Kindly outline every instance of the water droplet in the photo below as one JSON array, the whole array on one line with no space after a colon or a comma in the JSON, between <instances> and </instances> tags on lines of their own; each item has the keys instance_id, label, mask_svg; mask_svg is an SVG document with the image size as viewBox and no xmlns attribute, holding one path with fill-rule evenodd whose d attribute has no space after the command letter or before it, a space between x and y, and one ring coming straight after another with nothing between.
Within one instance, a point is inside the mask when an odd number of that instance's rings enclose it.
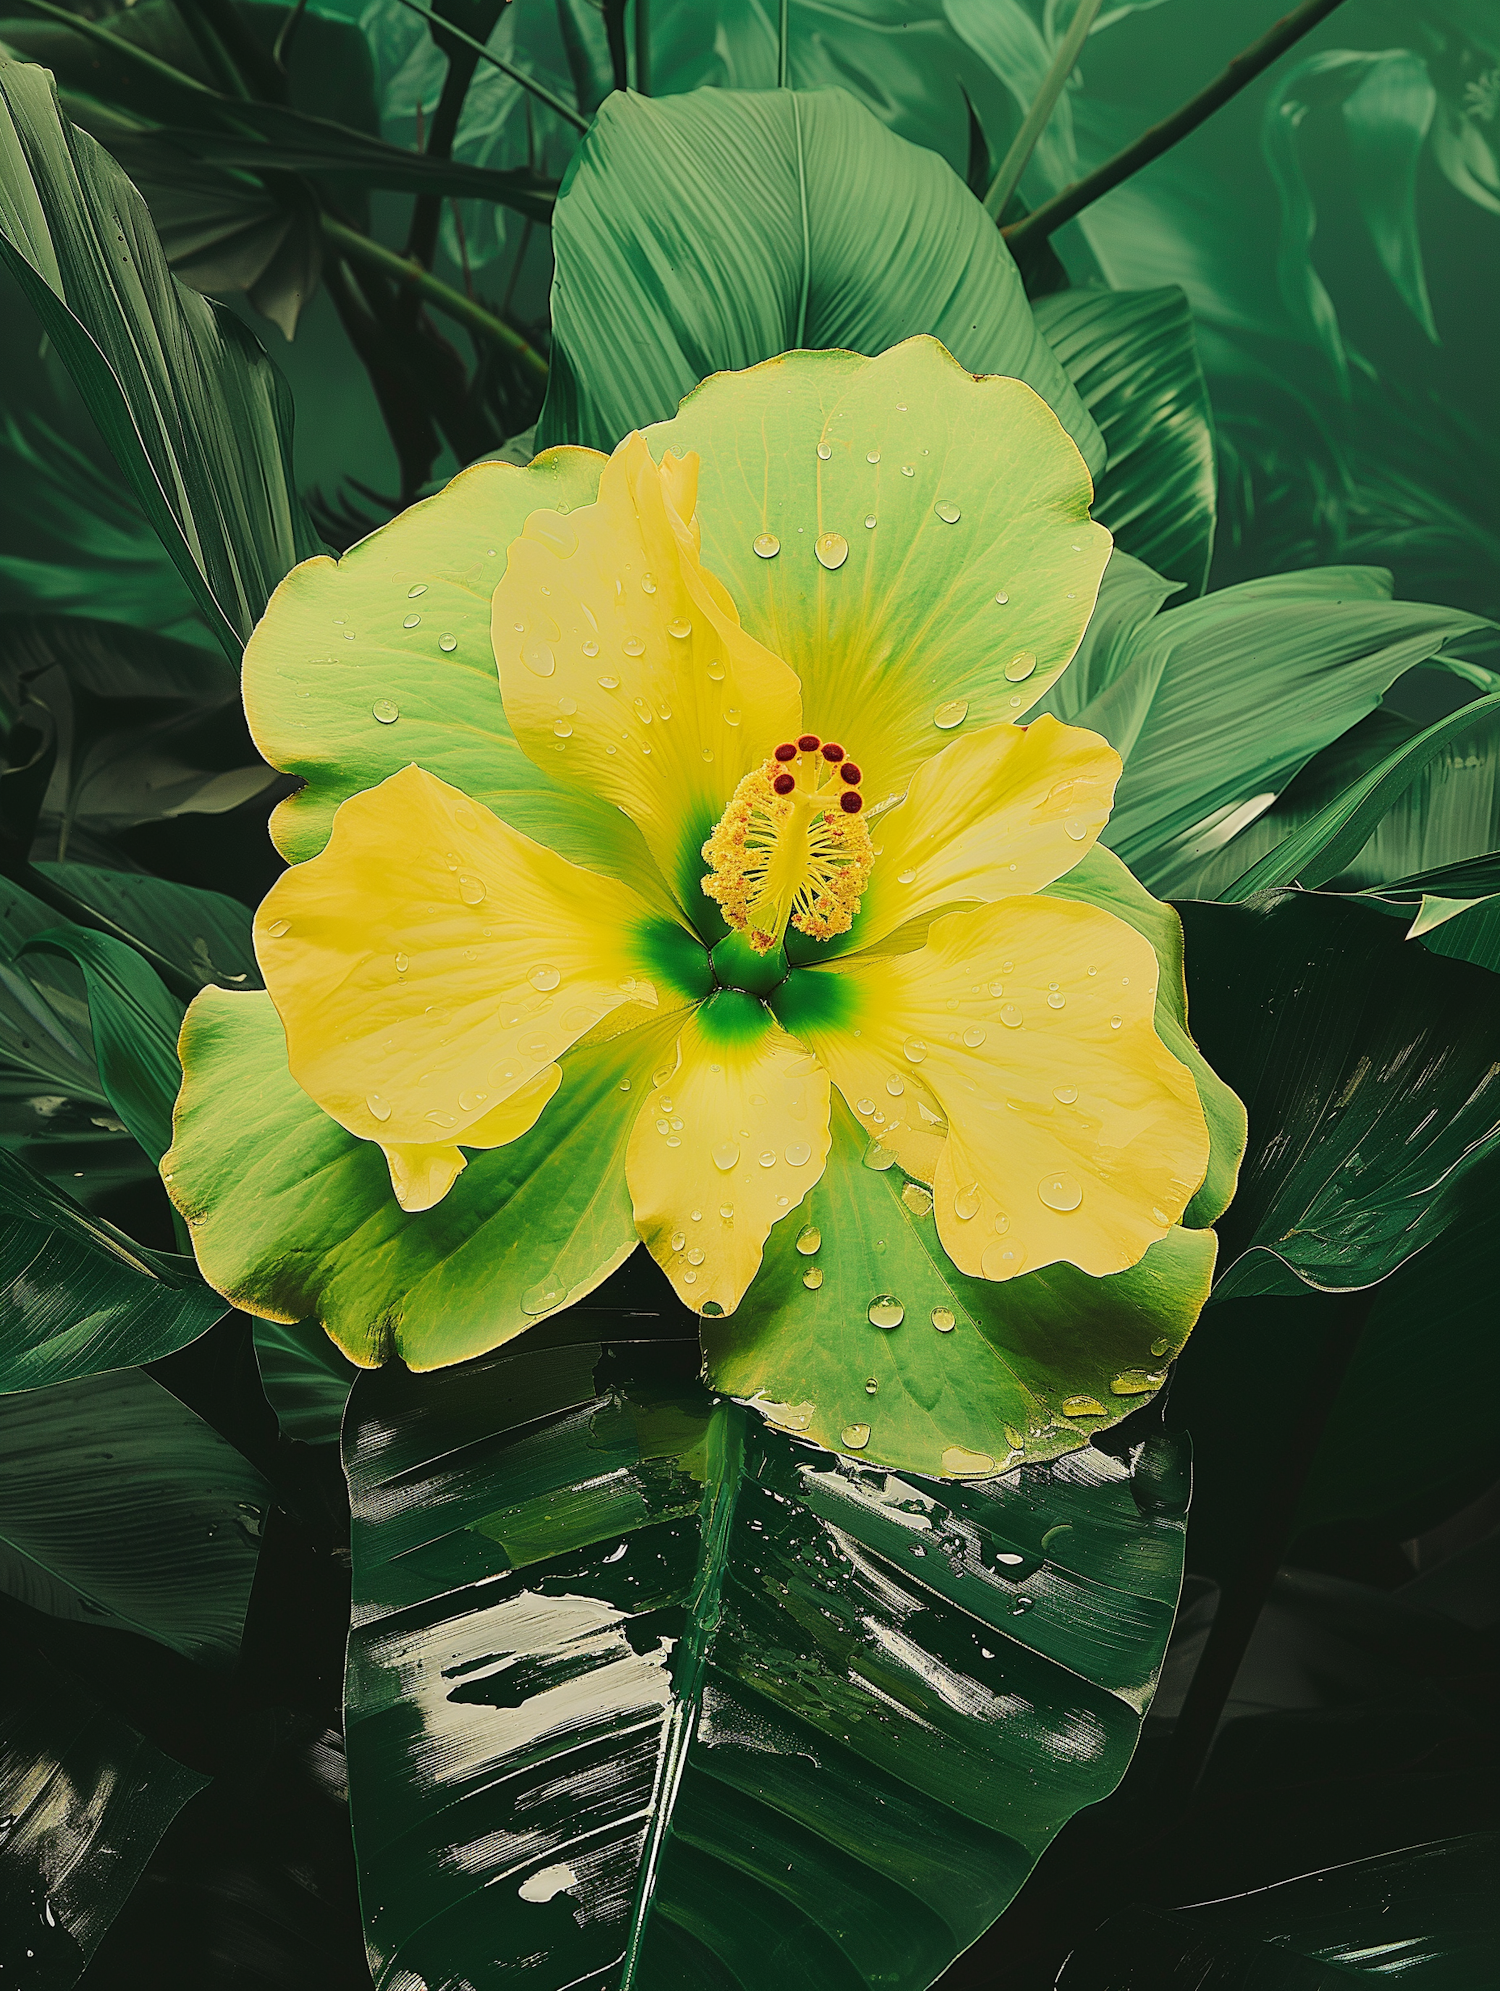
<instances>
[{"instance_id":1,"label":"water droplet","mask_svg":"<svg viewBox=\"0 0 1500 1991\"><path fill-rule=\"evenodd\" d=\"M968 699L953 699L940 704L933 713L933 725L940 730L953 730L962 724L968 715L969 703Z\"/></svg>"},{"instance_id":2,"label":"water droplet","mask_svg":"<svg viewBox=\"0 0 1500 1991\"><path fill-rule=\"evenodd\" d=\"M1046 1001L1048 1006L1054 1010L1061 1010L1065 1005L1065 996L1059 991L1054 989L1047 994Z\"/></svg>"},{"instance_id":3,"label":"water droplet","mask_svg":"<svg viewBox=\"0 0 1500 1991\"><path fill-rule=\"evenodd\" d=\"M1077 1087L1067 1086L1053 1088L1053 1096L1060 1103L1067 1105L1075 1103L1078 1097Z\"/></svg>"},{"instance_id":4,"label":"water droplet","mask_svg":"<svg viewBox=\"0 0 1500 1991\"><path fill-rule=\"evenodd\" d=\"M996 604L1000 605L1004 605L1008 604L1010 598L1007 592L1003 591L998 591L994 598Z\"/></svg>"},{"instance_id":5,"label":"water droplet","mask_svg":"<svg viewBox=\"0 0 1500 1991\"><path fill-rule=\"evenodd\" d=\"M733 1142L723 1142L714 1147L712 1157L716 1167L722 1171L727 1172L735 1168L740 1158L740 1148Z\"/></svg>"},{"instance_id":6,"label":"water droplet","mask_svg":"<svg viewBox=\"0 0 1500 1991\"><path fill-rule=\"evenodd\" d=\"M955 1312L949 1307L940 1305L932 1309L931 1318L932 1325L937 1331L945 1334L953 1331L956 1324Z\"/></svg>"},{"instance_id":7,"label":"water droplet","mask_svg":"<svg viewBox=\"0 0 1500 1991\"><path fill-rule=\"evenodd\" d=\"M831 458L831 446L825 441L820 441L817 446L817 454L820 460L826 461Z\"/></svg>"},{"instance_id":8,"label":"water droplet","mask_svg":"<svg viewBox=\"0 0 1500 1991\"><path fill-rule=\"evenodd\" d=\"M962 515L957 504L947 500L941 500L936 503L934 510L939 519L946 523L957 523Z\"/></svg>"},{"instance_id":9,"label":"water droplet","mask_svg":"<svg viewBox=\"0 0 1500 1991\"><path fill-rule=\"evenodd\" d=\"M563 696L558 699L558 709L564 714L570 716L577 712L577 705L575 700L567 696Z\"/></svg>"},{"instance_id":10,"label":"water droplet","mask_svg":"<svg viewBox=\"0 0 1500 1991\"><path fill-rule=\"evenodd\" d=\"M399 708L391 699L383 698L376 701L372 707L372 714L376 721L384 725L394 724L400 717Z\"/></svg>"},{"instance_id":11,"label":"water droplet","mask_svg":"<svg viewBox=\"0 0 1500 1991\"><path fill-rule=\"evenodd\" d=\"M785 1151L785 1160L788 1165L794 1167L801 1167L809 1161L811 1154L811 1146L804 1142L797 1142L788 1147Z\"/></svg>"},{"instance_id":12,"label":"water droplet","mask_svg":"<svg viewBox=\"0 0 1500 1991\"><path fill-rule=\"evenodd\" d=\"M872 1325L885 1331L895 1330L903 1321L906 1315L903 1304L892 1295L882 1294L872 1299L867 1310L867 1317Z\"/></svg>"},{"instance_id":13,"label":"water droplet","mask_svg":"<svg viewBox=\"0 0 1500 1991\"><path fill-rule=\"evenodd\" d=\"M559 986L561 979L560 973L555 967L543 964L536 967L530 972L528 979L533 987L542 992L551 991Z\"/></svg>"},{"instance_id":14,"label":"water droplet","mask_svg":"<svg viewBox=\"0 0 1500 1991\"><path fill-rule=\"evenodd\" d=\"M1007 1028L1013 1029L1021 1027L1024 1020L1022 1012L1015 1003L1005 1003L999 1013L1001 1023Z\"/></svg>"},{"instance_id":15,"label":"water droplet","mask_svg":"<svg viewBox=\"0 0 1500 1991\"><path fill-rule=\"evenodd\" d=\"M1061 1405L1062 1413L1068 1417L1097 1416L1105 1414L1104 1408L1095 1398L1085 1395L1074 1395L1064 1399Z\"/></svg>"},{"instance_id":16,"label":"water droplet","mask_svg":"<svg viewBox=\"0 0 1500 1991\"><path fill-rule=\"evenodd\" d=\"M553 731L556 738L566 739L571 737L574 729L570 720L564 717L559 717L553 724Z\"/></svg>"},{"instance_id":17,"label":"water droplet","mask_svg":"<svg viewBox=\"0 0 1500 1991\"><path fill-rule=\"evenodd\" d=\"M409 967L409 957L403 952L397 952L394 957L394 963L396 971L401 974L406 973Z\"/></svg>"},{"instance_id":18,"label":"water droplet","mask_svg":"<svg viewBox=\"0 0 1500 1991\"><path fill-rule=\"evenodd\" d=\"M982 1196L977 1183L972 1183L956 1191L954 1204L955 1214L962 1221L970 1221L977 1215L982 1205Z\"/></svg>"},{"instance_id":19,"label":"water droplet","mask_svg":"<svg viewBox=\"0 0 1500 1991\"><path fill-rule=\"evenodd\" d=\"M444 1111L432 1110L424 1116L429 1123L444 1129L450 1129L458 1125L457 1117Z\"/></svg>"},{"instance_id":20,"label":"water droplet","mask_svg":"<svg viewBox=\"0 0 1500 1991\"><path fill-rule=\"evenodd\" d=\"M427 584L419 583L412 586L408 589L408 599L414 599L419 598L427 592Z\"/></svg>"},{"instance_id":21,"label":"water droplet","mask_svg":"<svg viewBox=\"0 0 1500 1991\"><path fill-rule=\"evenodd\" d=\"M701 1248L695 1246L686 1253L689 1264L696 1266L703 1265L705 1258L705 1254Z\"/></svg>"},{"instance_id":22,"label":"water droplet","mask_svg":"<svg viewBox=\"0 0 1500 1991\"><path fill-rule=\"evenodd\" d=\"M824 1282L824 1273L820 1267L812 1266L804 1273L802 1282L807 1290L818 1290Z\"/></svg>"},{"instance_id":23,"label":"water droplet","mask_svg":"<svg viewBox=\"0 0 1500 1991\"><path fill-rule=\"evenodd\" d=\"M981 1256L981 1272L988 1281L1000 1281L1013 1277L1019 1271L1025 1256L1024 1246L1012 1243L992 1243L987 1245Z\"/></svg>"},{"instance_id":24,"label":"water droplet","mask_svg":"<svg viewBox=\"0 0 1500 1991\"><path fill-rule=\"evenodd\" d=\"M581 647L583 656L590 658L596 657L599 653L599 642L591 637L584 640Z\"/></svg>"},{"instance_id":25,"label":"water droplet","mask_svg":"<svg viewBox=\"0 0 1500 1991\"><path fill-rule=\"evenodd\" d=\"M872 1396L878 1393L879 1385L878 1379L871 1377L866 1380L864 1387L866 1393Z\"/></svg>"},{"instance_id":26,"label":"water droplet","mask_svg":"<svg viewBox=\"0 0 1500 1991\"><path fill-rule=\"evenodd\" d=\"M606 674L599 677L597 681L601 688L612 690L618 688L620 681L618 677L612 674Z\"/></svg>"},{"instance_id":27,"label":"water droplet","mask_svg":"<svg viewBox=\"0 0 1500 1991\"><path fill-rule=\"evenodd\" d=\"M910 463L906 463L901 466L901 474L909 478L915 475L915 466Z\"/></svg>"},{"instance_id":28,"label":"water droplet","mask_svg":"<svg viewBox=\"0 0 1500 1991\"><path fill-rule=\"evenodd\" d=\"M972 1025L963 1032L963 1044L970 1049L976 1049L984 1044L987 1034L983 1027L976 1025Z\"/></svg>"},{"instance_id":29,"label":"water droplet","mask_svg":"<svg viewBox=\"0 0 1500 1991\"><path fill-rule=\"evenodd\" d=\"M415 612L405 617L403 621L403 627L407 629L414 629L421 625L421 616Z\"/></svg>"},{"instance_id":30,"label":"water droplet","mask_svg":"<svg viewBox=\"0 0 1500 1991\"><path fill-rule=\"evenodd\" d=\"M644 652L645 645L642 639L636 636L631 636L625 640L622 646L624 652L628 657L639 658Z\"/></svg>"},{"instance_id":31,"label":"water droplet","mask_svg":"<svg viewBox=\"0 0 1500 1991\"><path fill-rule=\"evenodd\" d=\"M725 707L722 715L725 725L732 727L738 727L741 722L741 713L740 708L733 706Z\"/></svg>"},{"instance_id":32,"label":"water droplet","mask_svg":"<svg viewBox=\"0 0 1500 1991\"><path fill-rule=\"evenodd\" d=\"M691 635L691 624L686 618L678 617L668 623L668 635L681 641Z\"/></svg>"},{"instance_id":33,"label":"water droplet","mask_svg":"<svg viewBox=\"0 0 1500 1991\"><path fill-rule=\"evenodd\" d=\"M445 632L439 636L439 647L442 652L451 654L457 647L457 636L450 632Z\"/></svg>"},{"instance_id":34,"label":"water droplet","mask_svg":"<svg viewBox=\"0 0 1500 1991\"><path fill-rule=\"evenodd\" d=\"M276 938L284 937L290 930L290 922L285 919L276 919L266 924L262 931L267 937Z\"/></svg>"},{"instance_id":35,"label":"water droplet","mask_svg":"<svg viewBox=\"0 0 1500 1991\"><path fill-rule=\"evenodd\" d=\"M719 1214L722 1219L727 1220L731 1220L734 1215L734 1207L732 1203L727 1203L719 1205Z\"/></svg>"},{"instance_id":36,"label":"water droplet","mask_svg":"<svg viewBox=\"0 0 1500 1991\"><path fill-rule=\"evenodd\" d=\"M775 557L780 552L780 542L777 536L769 532L762 532L753 540L753 550L760 558L768 560Z\"/></svg>"},{"instance_id":37,"label":"water droplet","mask_svg":"<svg viewBox=\"0 0 1500 1991\"><path fill-rule=\"evenodd\" d=\"M684 1249L686 1242L685 1234L680 1232L673 1232L670 1238L670 1244L673 1252L680 1252Z\"/></svg>"},{"instance_id":38,"label":"water droplet","mask_svg":"<svg viewBox=\"0 0 1500 1991\"><path fill-rule=\"evenodd\" d=\"M902 1097L905 1092L905 1081L898 1075L894 1074L885 1081L885 1089L888 1095L895 1097Z\"/></svg>"},{"instance_id":39,"label":"water droplet","mask_svg":"<svg viewBox=\"0 0 1500 1991\"><path fill-rule=\"evenodd\" d=\"M653 576L648 573L642 576L641 585L642 591L649 596L657 593L657 585Z\"/></svg>"},{"instance_id":40,"label":"water droplet","mask_svg":"<svg viewBox=\"0 0 1500 1991\"><path fill-rule=\"evenodd\" d=\"M1043 1204L1055 1211L1066 1213L1078 1209L1083 1199L1083 1190L1076 1180L1065 1172L1044 1176L1038 1188L1038 1194Z\"/></svg>"},{"instance_id":41,"label":"water droplet","mask_svg":"<svg viewBox=\"0 0 1500 1991\"><path fill-rule=\"evenodd\" d=\"M1020 652L1005 666L1004 675L1007 680L1014 683L1023 682L1034 674L1037 667L1037 660L1034 654L1029 652Z\"/></svg>"},{"instance_id":42,"label":"water droplet","mask_svg":"<svg viewBox=\"0 0 1500 1991\"><path fill-rule=\"evenodd\" d=\"M931 1211L933 1204L931 1192L923 1186L914 1182L907 1182L902 1189L902 1201L906 1208L918 1217L924 1217Z\"/></svg>"},{"instance_id":43,"label":"water droplet","mask_svg":"<svg viewBox=\"0 0 1500 1991\"><path fill-rule=\"evenodd\" d=\"M883 1146L878 1139L870 1143L864 1156L864 1165L877 1172L884 1172L894 1165L896 1156L893 1150Z\"/></svg>"},{"instance_id":44,"label":"water droplet","mask_svg":"<svg viewBox=\"0 0 1500 1991\"><path fill-rule=\"evenodd\" d=\"M915 1065L921 1063L927 1055L927 1046L924 1040L915 1036L910 1036L905 1041L903 1048L904 1054L908 1061Z\"/></svg>"},{"instance_id":45,"label":"water droplet","mask_svg":"<svg viewBox=\"0 0 1500 1991\"><path fill-rule=\"evenodd\" d=\"M366 1104L369 1111L376 1120L383 1123L391 1117L392 1109L391 1105L374 1092L367 1096Z\"/></svg>"},{"instance_id":46,"label":"water droplet","mask_svg":"<svg viewBox=\"0 0 1500 1991\"><path fill-rule=\"evenodd\" d=\"M775 1165L776 1157L773 1151L765 1151L758 1156L759 1164L764 1168L770 1168Z\"/></svg>"},{"instance_id":47,"label":"water droplet","mask_svg":"<svg viewBox=\"0 0 1500 1991\"><path fill-rule=\"evenodd\" d=\"M1110 1388L1112 1394L1118 1396L1131 1396L1148 1394L1160 1387L1165 1377L1159 1374L1150 1374L1137 1370L1127 1370L1111 1379ZM1045 1536L1042 1545L1046 1546Z\"/></svg>"},{"instance_id":48,"label":"water droplet","mask_svg":"<svg viewBox=\"0 0 1500 1991\"><path fill-rule=\"evenodd\" d=\"M1152 1342L1150 1346L1150 1352L1153 1357L1159 1358L1167 1354L1170 1344L1167 1339L1163 1338Z\"/></svg>"},{"instance_id":49,"label":"water droplet","mask_svg":"<svg viewBox=\"0 0 1500 1991\"><path fill-rule=\"evenodd\" d=\"M631 1081L627 1080L621 1082L619 1089L622 1093L628 1093L631 1088Z\"/></svg>"},{"instance_id":50,"label":"water droplet","mask_svg":"<svg viewBox=\"0 0 1500 1991\"><path fill-rule=\"evenodd\" d=\"M904 884L912 884L915 880L918 872L913 868L908 868L897 874L897 882Z\"/></svg>"},{"instance_id":51,"label":"water droplet","mask_svg":"<svg viewBox=\"0 0 1500 1991\"><path fill-rule=\"evenodd\" d=\"M657 707L657 716L663 721L670 721L672 714L670 705L663 701L659 701Z\"/></svg>"},{"instance_id":52,"label":"water droplet","mask_svg":"<svg viewBox=\"0 0 1500 1991\"><path fill-rule=\"evenodd\" d=\"M546 642L534 639L522 645L521 660L538 677L550 677L555 673L556 663L554 652Z\"/></svg>"},{"instance_id":53,"label":"water droplet","mask_svg":"<svg viewBox=\"0 0 1500 1991\"><path fill-rule=\"evenodd\" d=\"M476 875L466 874L460 876L459 883L460 895L464 903L471 906L480 904L487 896L487 889L483 880Z\"/></svg>"},{"instance_id":54,"label":"water droplet","mask_svg":"<svg viewBox=\"0 0 1500 1991\"><path fill-rule=\"evenodd\" d=\"M562 521L557 514L540 511L533 514L527 519L525 529L526 536L539 542L560 558L570 557L577 550L578 540L573 528Z\"/></svg>"},{"instance_id":55,"label":"water droplet","mask_svg":"<svg viewBox=\"0 0 1500 1991\"><path fill-rule=\"evenodd\" d=\"M842 567L848 557L849 547L847 540L843 535L833 532L827 532L819 535L815 543L816 558L825 569L833 571Z\"/></svg>"},{"instance_id":56,"label":"water droplet","mask_svg":"<svg viewBox=\"0 0 1500 1991\"><path fill-rule=\"evenodd\" d=\"M864 520L864 525L866 529L874 529L877 524L877 517L873 514L868 514Z\"/></svg>"},{"instance_id":57,"label":"water droplet","mask_svg":"<svg viewBox=\"0 0 1500 1991\"><path fill-rule=\"evenodd\" d=\"M869 1444L870 1428L867 1424L858 1423L845 1426L841 1434L841 1442L848 1450L862 1450Z\"/></svg>"},{"instance_id":58,"label":"water droplet","mask_svg":"<svg viewBox=\"0 0 1500 1991\"><path fill-rule=\"evenodd\" d=\"M816 1226L806 1225L800 1232L796 1240L796 1250L804 1256L811 1256L819 1250L822 1240L820 1231Z\"/></svg>"},{"instance_id":59,"label":"water droplet","mask_svg":"<svg viewBox=\"0 0 1500 1991\"><path fill-rule=\"evenodd\" d=\"M1122 1028L1123 1024L1123 1018L1118 1015L1110 1017L1110 1027L1115 1030Z\"/></svg>"},{"instance_id":60,"label":"water droplet","mask_svg":"<svg viewBox=\"0 0 1500 1991\"><path fill-rule=\"evenodd\" d=\"M707 664L706 671L709 678L715 682L722 682L726 675L725 668L721 660L714 659Z\"/></svg>"},{"instance_id":61,"label":"water droplet","mask_svg":"<svg viewBox=\"0 0 1500 1991\"><path fill-rule=\"evenodd\" d=\"M1064 825L1065 833L1072 841L1079 842L1086 840L1090 832L1090 825L1084 818L1069 818Z\"/></svg>"},{"instance_id":62,"label":"water droplet","mask_svg":"<svg viewBox=\"0 0 1500 1991\"><path fill-rule=\"evenodd\" d=\"M861 1098L856 1103L856 1110L859 1114L867 1116L875 1111L875 1100L868 1098Z\"/></svg>"},{"instance_id":63,"label":"water droplet","mask_svg":"<svg viewBox=\"0 0 1500 1991\"><path fill-rule=\"evenodd\" d=\"M638 698L633 699L633 706L637 716L641 723L648 726L652 724L654 716L648 702L643 698Z\"/></svg>"}]
</instances>

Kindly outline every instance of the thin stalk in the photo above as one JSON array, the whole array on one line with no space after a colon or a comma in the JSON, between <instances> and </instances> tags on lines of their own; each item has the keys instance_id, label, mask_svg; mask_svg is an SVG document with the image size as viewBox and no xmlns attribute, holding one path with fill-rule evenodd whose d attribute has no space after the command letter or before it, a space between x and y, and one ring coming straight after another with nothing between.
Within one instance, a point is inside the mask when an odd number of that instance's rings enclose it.
<instances>
[{"instance_id":1,"label":"thin stalk","mask_svg":"<svg viewBox=\"0 0 1500 1991\"><path fill-rule=\"evenodd\" d=\"M1300 1412L1286 1448L1268 1477L1268 1490L1247 1552L1225 1589L1183 1705L1154 1796L1165 1822L1175 1819L1186 1808L1208 1758L1224 1708L1294 1530L1303 1489L1352 1356L1366 1324L1378 1287L1345 1293L1333 1301L1325 1337L1302 1396Z\"/></svg>"},{"instance_id":2,"label":"thin stalk","mask_svg":"<svg viewBox=\"0 0 1500 1991\"><path fill-rule=\"evenodd\" d=\"M1342 0L1304 0L1302 4L1274 24L1268 32L1235 56L1217 78L1164 120L1148 129L1142 136L1090 174L1070 186L1020 221L1002 231L1014 252L1046 237L1186 137L1342 4Z\"/></svg>"},{"instance_id":3,"label":"thin stalk","mask_svg":"<svg viewBox=\"0 0 1500 1991\"><path fill-rule=\"evenodd\" d=\"M778 38L777 87L783 89L789 87L789 0L780 0Z\"/></svg>"},{"instance_id":4,"label":"thin stalk","mask_svg":"<svg viewBox=\"0 0 1500 1991\"><path fill-rule=\"evenodd\" d=\"M202 57L216 86L227 95L244 100L249 100L250 91L212 24L197 6L195 0L174 0L175 10Z\"/></svg>"},{"instance_id":5,"label":"thin stalk","mask_svg":"<svg viewBox=\"0 0 1500 1991\"><path fill-rule=\"evenodd\" d=\"M27 8L61 24L122 57L143 72L172 85L199 95L217 99L217 94L193 77L86 18L48 0L23 0Z\"/></svg>"},{"instance_id":6,"label":"thin stalk","mask_svg":"<svg viewBox=\"0 0 1500 1991\"><path fill-rule=\"evenodd\" d=\"M634 0L635 88L638 94L650 95L650 33L649 0Z\"/></svg>"},{"instance_id":7,"label":"thin stalk","mask_svg":"<svg viewBox=\"0 0 1500 1991\"><path fill-rule=\"evenodd\" d=\"M287 74L287 65L290 49L297 30L301 23L307 7L307 0L296 0L296 3L278 32L272 50L272 61L283 74Z\"/></svg>"},{"instance_id":8,"label":"thin stalk","mask_svg":"<svg viewBox=\"0 0 1500 1991\"><path fill-rule=\"evenodd\" d=\"M582 132L588 132L590 122L538 81L490 51L484 44L413 0L400 0L400 4L430 24L435 24L442 33L462 44L523 87L556 114ZM27 4L38 4L38 0L27 0Z\"/></svg>"},{"instance_id":9,"label":"thin stalk","mask_svg":"<svg viewBox=\"0 0 1500 1991\"><path fill-rule=\"evenodd\" d=\"M993 218L999 219L1014 192L1076 64L1084 43L1098 13L1103 0L1080 0L1036 97L1000 165L985 196L984 205Z\"/></svg>"},{"instance_id":10,"label":"thin stalk","mask_svg":"<svg viewBox=\"0 0 1500 1991\"><path fill-rule=\"evenodd\" d=\"M355 261L362 262L412 289L444 314L505 351L539 381L547 380L547 363L512 326L430 274L419 262L402 256L325 213L322 219L323 234L337 249Z\"/></svg>"}]
</instances>

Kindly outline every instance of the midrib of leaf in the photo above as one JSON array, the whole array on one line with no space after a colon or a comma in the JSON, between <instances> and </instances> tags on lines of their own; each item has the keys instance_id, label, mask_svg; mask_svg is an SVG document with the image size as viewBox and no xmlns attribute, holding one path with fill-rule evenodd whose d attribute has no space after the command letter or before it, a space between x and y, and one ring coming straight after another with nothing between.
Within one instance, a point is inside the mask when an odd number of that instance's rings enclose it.
<instances>
[{"instance_id":1,"label":"midrib of leaf","mask_svg":"<svg viewBox=\"0 0 1500 1991\"><path fill-rule=\"evenodd\" d=\"M722 1614L722 1592L739 1489L743 1477L745 1410L734 1402L720 1401L711 1414L704 1442L705 1489L699 1511L701 1530L699 1554L687 1607L687 1624L681 1646L681 1665L674 1672L674 1702L666 1727L649 1809L650 1820L642 1853L641 1869L627 1934L619 1991L634 1991L656 1889L660 1859L671 1826L677 1795L696 1727L708 1657Z\"/></svg>"},{"instance_id":2,"label":"midrib of leaf","mask_svg":"<svg viewBox=\"0 0 1500 1991\"><path fill-rule=\"evenodd\" d=\"M800 113L800 102L796 92L789 92L792 105L797 162L802 240L802 279L795 338L793 344L793 350L802 350L805 343L807 314L810 291L810 231L805 146Z\"/></svg>"}]
</instances>

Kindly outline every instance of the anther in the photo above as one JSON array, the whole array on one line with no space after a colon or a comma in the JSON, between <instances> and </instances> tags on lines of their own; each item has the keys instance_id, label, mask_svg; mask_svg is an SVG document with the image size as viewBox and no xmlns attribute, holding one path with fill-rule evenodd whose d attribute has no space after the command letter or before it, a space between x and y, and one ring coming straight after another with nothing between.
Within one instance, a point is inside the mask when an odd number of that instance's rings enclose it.
<instances>
[{"instance_id":1,"label":"anther","mask_svg":"<svg viewBox=\"0 0 1500 1991\"><path fill-rule=\"evenodd\" d=\"M779 773L773 779L772 786L775 793L779 795L785 795L794 791L796 785L794 777L788 773Z\"/></svg>"},{"instance_id":2,"label":"anther","mask_svg":"<svg viewBox=\"0 0 1500 1991\"><path fill-rule=\"evenodd\" d=\"M797 744L788 742L778 745L775 750L774 757L778 762L788 762L794 759L797 753Z\"/></svg>"},{"instance_id":3,"label":"anther","mask_svg":"<svg viewBox=\"0 0 1500 1991\"><path fill-rule=\"evenodd\" d=\"M829 741L822 746L821 751L824 758L831 763L843 761L844 757L844 750L841 745Z\"/></svg>"},{"instance_id":4,"label":"anther","mask_svg":"<svg viewBox=\"0 0 1500 1991\"><path fill-rule=\"evenodd\" d=\"M820 746L819 736L808 733L798 737L796 745L801 752L816 752Z\"/></svg>"},{"instance_id":5,"label":"anther","mask_svg":"<svg viewBox=\"0 0 1500 1991\"><path fill-rule=\"evenodd\" d=\"M857 791L851 789L844 792L840 798L840 806L845 813L854 814L859 812L863 805L863 798Z\"/></svg>"},{"instance_id":6,"label":"anther","mask_svg":"<svg viewBox=\"0 0 1500 1991\"><path fill-rule=\"evenodd\" d=\"M859 783L862 778L862 771L858 765L851 761L846 761L840 769L841 778L845 783L853 785Z\"/></svg>"}]
</instances>

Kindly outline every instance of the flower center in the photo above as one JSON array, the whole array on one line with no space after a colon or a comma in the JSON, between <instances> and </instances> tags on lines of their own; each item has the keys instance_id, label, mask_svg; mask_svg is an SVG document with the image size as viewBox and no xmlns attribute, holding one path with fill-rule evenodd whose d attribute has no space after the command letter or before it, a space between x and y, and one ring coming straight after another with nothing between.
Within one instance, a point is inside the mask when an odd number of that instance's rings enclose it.
<instances>
[{"instance_id":1,"label":"flower center","mask_svg":"<svg viewBox=\"0 0 1500 1991\"><path fill-rule=\"evenodd\" d=\"M701 854L713 868L701 883L705 894L718 902L728 925L745 935L754 951L767 954L779 946L788 922L813 939L825 940L849 930L871 870L874 852L862 814L861 770L840 744L807 733L777 748L773 757L744 777Z\"/></svg>"}]
</instances>

